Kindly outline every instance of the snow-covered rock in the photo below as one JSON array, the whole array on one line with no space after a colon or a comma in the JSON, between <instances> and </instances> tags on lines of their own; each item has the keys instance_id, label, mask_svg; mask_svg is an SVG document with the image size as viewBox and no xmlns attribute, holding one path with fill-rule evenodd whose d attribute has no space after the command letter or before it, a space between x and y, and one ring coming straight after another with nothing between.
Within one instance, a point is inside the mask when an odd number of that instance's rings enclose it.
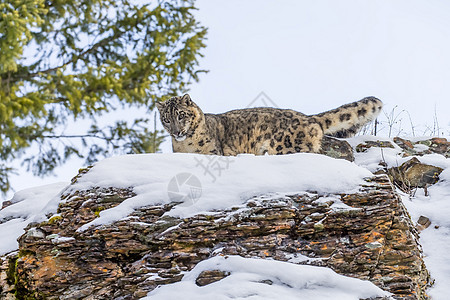
<instances>
[{"instance_id":1,"label":"snow-covered rock","mask_svg":"<svg viewBox=\"0 0 450 300\"><path fill-rule=\"evenodd\" d=\"M0 251L7 254L0 261L0 282L2 297L15 287L10 284L16 282L23 296L46 295L50 298L93 297L101 299L153 297L167 299L184 291L185 299L201 299L201 295L214 291L216 299L252 294L258 289L257 299L273 299L274 294L315 299L330 293L345 299L387 296L382 290L391 292L396 299L426 299L425 289L429 278L423 262L417 233L402 203L401 198L415 221L424 213L433 225L421 232L427 263L437 284L428 291L438 300L448 293L450 273L446 259L448 239L449 178L448 143L439 138L427 142L390 139L358 137L347 141L359 152L355 153L355 163L315 154L299 154L280 156L264 156L240 155L236 157L205 156L192 154L153 154L116 157L105 160L79 174L70 185L61 184L20 192L0 213ZM412 156L419 156L420 162L442 168L438 183L428 188L426 197L421 189L407 195L395 192L385 175L375 176L371 173L399 166ZM241 281L238 291L229 292L229 286ZM19 239L20 254L15 253L18 237L25 232ZM299 272L299 276L291 280L289 275ZM341 275L355 277L362 280L347 278Z\"/></svg>"}]
</instances>

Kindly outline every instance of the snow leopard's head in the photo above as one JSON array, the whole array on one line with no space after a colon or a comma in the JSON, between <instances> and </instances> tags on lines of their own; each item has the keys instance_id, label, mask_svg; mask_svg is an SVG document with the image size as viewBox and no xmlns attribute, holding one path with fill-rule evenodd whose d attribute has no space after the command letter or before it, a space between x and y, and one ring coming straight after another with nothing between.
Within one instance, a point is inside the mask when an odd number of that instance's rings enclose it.
<instances>
[{"instance_id":1,"label":"snow leopard's head","mask_svg":"<svg viewBox=\"0 0 450 300\"><path fill-rule=\"evenodd\" d=\"M169 134L177 141L184 141L187 137L191 137L198 126L203 114L199 107L193 102L188 94L181 96L173 97L166 101L162 102L157 102L156 105L159 111L162 124Z\"/></svg>"}]
</instances>

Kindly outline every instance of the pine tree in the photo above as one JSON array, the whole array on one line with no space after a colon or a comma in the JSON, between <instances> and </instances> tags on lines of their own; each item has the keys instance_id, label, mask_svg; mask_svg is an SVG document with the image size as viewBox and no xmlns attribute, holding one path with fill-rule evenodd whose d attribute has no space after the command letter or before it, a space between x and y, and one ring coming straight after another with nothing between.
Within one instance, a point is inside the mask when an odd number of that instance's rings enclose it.
<instances>
[{"instance_id":1,"label":"pine tree","mask_svg":"<svg viewBox=\"0 0 450 300\"><path fill-rule=\"evenodd\" d=\"M194 0L139 1L131 0L0 0L0 190L6 192L10 187L9 176L13 171L12 162L20 160L37 175L47 174L74 156L85 158L87 165L114 152L129 153L155 152L163 139L162 133L153 130L147 119L121 120L107 126L100 126L97 121L99 116L118 109L138 108L152 111L156 101L185 92L190 83L197 81L200 70L198 64L206 37L207 29L197 22L193 14ZM88 128L75 134L66 134L64 125L71 122Z\"/></svg>"}]
</instances>

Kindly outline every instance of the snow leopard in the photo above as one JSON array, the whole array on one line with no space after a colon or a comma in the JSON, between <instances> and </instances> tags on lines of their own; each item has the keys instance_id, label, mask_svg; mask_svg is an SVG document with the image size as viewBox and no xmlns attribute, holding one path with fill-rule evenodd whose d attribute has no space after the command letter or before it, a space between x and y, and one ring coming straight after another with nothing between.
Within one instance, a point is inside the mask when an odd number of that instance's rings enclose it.
<instances>
[{"instance_id":1,"label":"snow leopard","mask_svg":"<svg viewBox=\"0 0 450 300\"><path fill-rule=\"evenodd\" d=\"M162 125L172 138L172 147L174 152L209 154L228 156L233 156L243 153L258 155L288 154L302 152L319 153L324 135L340 138L345 138L353 136L366 124L374 120L382 109L383 103L375 97L367 97L355 102L344 105L332 110L313 115L306 115L295 110L266 107L238 109L219 114L204 113L188 94L181 96L173 97L163 102L156 103Z\"/></svg>"}]
</instances>

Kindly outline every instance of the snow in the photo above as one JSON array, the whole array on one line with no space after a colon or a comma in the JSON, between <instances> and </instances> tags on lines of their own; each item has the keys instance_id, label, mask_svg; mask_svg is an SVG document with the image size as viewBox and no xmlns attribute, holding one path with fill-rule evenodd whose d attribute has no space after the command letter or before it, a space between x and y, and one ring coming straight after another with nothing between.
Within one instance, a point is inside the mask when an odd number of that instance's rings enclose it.
<instances>
[{"instance_id":1,"label":"snow","mask_svg":"<svg viewBox=\"0 0 450 300\"><path fill-rule=\"evenodd\" d=\"M310 257L303 255L300 253L296 253L294 254L288 254L286 257L288 262L296 264L311 262L315 262L324 260L326 258L316 258Z\"/></svg>"},{"instance_id":2,"label":"snow","mask_svg":"<svg viewBox=\"0 0 450 300\"><path fill-rule=\"evenodd\" d=\"M218 300L237 299L271 300L276 299L302 299L329 300L331 294L334 300L354 300L376 297L389 296L390 294L380 289L370 282L348 277L342 276L327 268L301 265L267 259L247 258L236 256L216 256L199 263L178 282L160 287L154 290L142 299L149 300L189 299L204 300L214 299ZM195 281L199 274L206 270L220 270L231 274L220 281L201 287L197 286Z\"/></svg>"},{"instance_id":3,"label":"snow","mask_svg":"<svg viewBox=\"0 0 450 300\"><path fill-rule=\"evenodd\" d=\"M450 221L449 217L450 213L450 167L441 173L441 181L434 185L428 188L429 195L425 196L423 189L419 189L413 197L402 193L403 202L407 208L413 220L417 221L421 215L429 218L431 222L431 226L420 233L420 243L423 247L425 264L430 272L433 279L435 279L435 284L429 291L430 296L432 296L434 300L447 299L450 292L450 260L448 254L450 251Z\"/></svg>"},{"instance_id":4,"label":"snow","mask_svg":"<svg viewBox=\"0 0 450 300\"><path fill-rule=\"evenodd\" d=\"M57 206L61 192L67 185L67 183L56 183L53 184L27 189L17 192L11 200L10 200L13 204L1 210L0 211L0 255L16 250L18 247L17 239L24 233L24 229L29 223L42 221L46 219L46 214L56 212Z\"/></svg>"},{"instance_id":5,"label":"snow","mask_svg":"<svg viewBox=\"0 0 450 300\"><path fill-rule=\"evenodd\" d=\"M364 179L381 168L380 162L385 162L389 168L398 166L412 158L402 156L401 149L389 138L360 136L348 140L353 147L365 141L391 141L395 148L383 148L373 147L362 153L355 153L355 163L334 159L321 155L304 153L280 156L264 156L242 155L234 157L205 156L193 154L154 154L119 156L99 162L73 185L59 183L20 191L10 200L13 204L0 211L0 256L18 249L17 239L28 224L45 220L49 214L56 212L61 196L75 190L84 190L96 187L130 188L137 194L114 208L102 211L99 218L81 228L85 229L89 226L98 226L126 218L138 207L173 202L179 202L168 214L185 217L201 213L213 214L215 210L234 207L242 209L245 203L257 197L264 199L281 198L289 194L313 191L328 193L355 192ZM376 295L379 291L370 283L340 276L325 268L298 265L312 260L299 254L288 258L289 263L234 257L215 257L200 263L179 282L159 288L150 294L153 299L169 299L189 295L194 299L224 299L249 297L249 299L324 299L333 293L333 299L357 299ZM420 188L412 196L398 191L414 222L422 215L428 217L433 224L420 233L420 242L423 248L425 263L436 283L428 291L434 300L445 300L450 292L450 218L450 160L436 153L417 157L421 162L443 168L439 182L428 188L428 196ZM200 271L213 268L231 272L230 276L220 281L204 287L196 286L194 280ZM332 195L325 195L315 201L333 202L332 207L337 210L352 209ZM66 242L72 238L56 236L52 241L56 243ZM261 282L262 280L271 280L272 286ZM416 149L425 150L427 146L419 145Z\"/></svg>"},{"instance_id":6,"label":"snow","mask_svg":"<svg viewBox=\"0 0 450 300\"><path fill-rule=\"evenodd\" d=\"M89 227L107 224L126 217L135 209L139 207L179 201L184 202L167 213L173 216L187 217L202 213L210 214L217 210L239 206L253 197L274 192L288 194L310 191L330 193L351 192L358 189L364 178L372 175L369 171L345 160L338 160L322 155L304 153L280 156L267 156L239 155L235 157L225 157L194 154L174 153L176 154L154 154L132 155L115 157L99 162L87 173L80 178L68 191L89 189L96 186L101 187L132 188L137 195L124 201L116 207L100 212L100 217L81 227L81 231Z\"/></svg>"},{"instance_id":7,"label":"snow","mask_svg":"<svg viewBox=\"0 0 450 300\"><path fill-rule=\"evenodd\" d=\"M325 203L330 202L332 203L330 207L331 209L335 211L352 210L360 210L360 208L355 208L347 205L343 202L341 200L338 196L334 195L328 195L330 196L325 196L321 197L314 201L314 203ZM316 213L314 213L310 215L312 216Z\"/></svg>"}]
</instances>

